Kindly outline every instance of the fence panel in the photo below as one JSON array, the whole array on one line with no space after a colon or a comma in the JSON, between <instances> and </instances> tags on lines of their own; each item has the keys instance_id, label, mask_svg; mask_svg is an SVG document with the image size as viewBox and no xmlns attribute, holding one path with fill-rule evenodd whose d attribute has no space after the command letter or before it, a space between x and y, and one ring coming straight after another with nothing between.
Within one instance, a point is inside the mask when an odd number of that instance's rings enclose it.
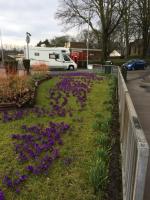
<instances>
[{"instance_id":1,"label":"fence panel","mask_svg":"<svg viewBox=\"0 0 150 200\"><path fill-rule=\"evenodd\" d=\"M147 169L149 153L149 146L145 137L144 133L142 129L136 112L127 88L119 68L118 70L118 91L119 105L120 127L120 133L121 131L120 138L121 149L122 165L122 169L123 191L123 200L144 200L143 197L144 193L145 181Z\"/></svg>"}]
</instances>

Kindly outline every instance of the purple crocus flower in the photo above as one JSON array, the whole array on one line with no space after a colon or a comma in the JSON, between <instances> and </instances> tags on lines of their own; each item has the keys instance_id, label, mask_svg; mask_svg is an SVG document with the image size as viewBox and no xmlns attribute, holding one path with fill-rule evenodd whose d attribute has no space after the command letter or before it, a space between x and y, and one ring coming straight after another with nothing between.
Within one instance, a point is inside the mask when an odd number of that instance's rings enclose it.
<instances>
[{"instance_id":1,"label":"purple crocus flower","mask_svg":"<svg viewBox=\"0 0 150 200\"><path fill-rule=\"evenodd\" d=\"M26 167L27 171L32 172L34 171L34 167L31 165L29 165Z\"/></svg>"},{"instance_id":2,"label":"purple crocus flower","mask_svg":"<svg viewBox=\"0 0 150 200\"><path fill-rule=\"evenodd\" d=\"M53 148L52 155L53 160L54 159L59 158L60 154L59 156L59 150L55 148L54 150Z\"/></svg>"},{"instance_id":3,"label":"purple crocus flower","mask_svg":"<svg viewBox=\"0 0 150 200\"><path fill-rule=\"evenodd\" d=\"M4 194L0 188L0 200L5 200L4 195Z\"/></svg>"},{"instance_id":4,"label":"purple crocus flower","mask_svg":"<svg viewBox=\"0 0 150 200\"><path fill-rule=\"evenodd\" d=\"M8 187L12 188L13 187L13 183L10 177L6 176L3 178L3 184L4 184Z\"/></svg>"}]
</instances>

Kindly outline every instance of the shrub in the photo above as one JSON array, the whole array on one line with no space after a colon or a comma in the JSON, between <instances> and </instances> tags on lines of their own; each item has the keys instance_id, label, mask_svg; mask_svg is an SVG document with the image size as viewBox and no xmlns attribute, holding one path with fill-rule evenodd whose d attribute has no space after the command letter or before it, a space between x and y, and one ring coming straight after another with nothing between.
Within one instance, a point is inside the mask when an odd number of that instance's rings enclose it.
<instances>
[{"instance_id":1,"label":"shrub","mask_svg":"<svg viewBox=\"0 0 150 200\"><path fill-rule=\"evenodd\" d=\"M95 116L96 118L103 119L103 117L102 113L98 112L95 114Z\"/></svg>"},{"instance_id":2,"label":"shrub","mask_svg":"<svg viewBox=\"0 0 150 200\"><path fill-rule=\"evenodd\" d=\"M47 65L44 63L37 63L33 65L32 66L32 71L36 73L47 73L48 69L48 65Z\"/></svg>"},{"instance_id":3,"label":"shrub","mask_svg":"<svg viewBox=\"0 0 150 200\"><path fill-rule=\"evenodd\" d=\"M101 146L105 146L105 147L109 145L110 141L109 136L108 138L108 134L104 133L102 133L98 135L96 141L97 144Z\"/></svg>"},{"instance_id":4,"label":"shrub","mask_svg":"<svg viewBox=\"0 0 150 200\"><path fill-rule=\"evenodd\" d=\"M12 60L6 60L4 63L4 67L6 70L6 74L11 75L13 75L17 73L18 61Z\"/></svg>"},{"instance_id":5,"label":"shrub","mask_svg":"<svg viewBox=\"0 0 150 200\"><path fill-rule=\"evenodd\" d=\"M98 148L96 152L96 157L97 159L101 159L103 161L108 164L109 157L110 153L110 148L109 150L106 144L105 145L105 146Z\"/></svg>"},{"instance_id":6,"label":"shrub","mask_svg":"<svg viewBox=\"0 0 150 200\"><path fill-rule=\"evenodd\" d=\"M96 131L100 130L101 122L102 121L96 120L92 125L93 129Z\"/></svg>"},{"instance_id":7,"label":"shrub","mask_svg":"<svg viewBox=\"0 0 150 200\"><path fill-rule=\"evenodd\" d=\"M16 75L10 75L6 77L0 77L0 103L12 103L16 102L18 97L21 97L31 89L28 81L28 77L26 76L22 76L20 77Z\"/></svg>"},{"instance_id":8,"label":"shrub","mask_svg":"<svg viewBox=\"0 0 150 200\"><path fill-rule=\"evenodd\" d=\"M94 188L94 192L96 193L100 191L101 191L101 195L103 193L106 188L108 180L108 167L106 163L106 162L101 159L97 159L99 160L96 160L95 166L91 168L90 173L90 182L93 186Z\"/></svg>"}]
</instances>

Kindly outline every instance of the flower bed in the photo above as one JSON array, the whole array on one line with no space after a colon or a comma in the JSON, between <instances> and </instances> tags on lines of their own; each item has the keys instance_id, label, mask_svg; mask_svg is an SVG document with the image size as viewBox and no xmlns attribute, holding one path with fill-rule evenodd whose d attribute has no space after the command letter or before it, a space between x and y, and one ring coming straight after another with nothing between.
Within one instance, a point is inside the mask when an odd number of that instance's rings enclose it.
<instances>
[{"instance_id":1,"label":"flower bed","mask_svg":"<svg viewBox=\"0 0 150 200\"><path fill-rule=\"evenodd\" d=\"M95 156L95 150L99 147L96 142L97 134L93 128L93 122L98 112L102 113L104 119L108 118L110 114L104 103L109 98L109 88L108 81L103 78L91 73L70 73L56 77L40 85L37 97L37 104L34 108L30 109L8 112L2 112L0 123L2 128L0 131L0 161L0 169L1 179L0 186L2 195L4 194L6 199L20 199L24 200L31 199L37 199L41 200L48 199L63 199L67 200L74 199L92 199L96 198L92 184L89 180L90 171L93 166L93 159Z\"/></svg>"},{"instance_id":2,"label":"flower bed","mask_svg":"<svg viewBox=\"0 0 150 200\"><path fill-rule=\"evenodd\" d=\"M4 78L2 76L0 79L0 102L1 106L7 105L8 104L12 104L12 106L16 105L20 106L24 104L27 100L32 98L32 93L34 89L32 85L30 84L29 79L27 76L23 76L21 77L13 75L11 75Z\"/></svg>"},{"instance_id":3,"label":"flower bed","mask_svg":"<svg viewBox=\"0 0 150 200\"><path fill-rule=\"evenodd\" d=\"M36 74L32 76L22 76L20 77L16 75L9 75L6 77L0 77L0 110L5 110L13 108L21 107L26 105L30 106L34 104L34 99L36 95L36 89L39 84L44 80L46 80L50 78L51 77L45 74L40 74L36 75Z\"/></svg>"}]
</instances>

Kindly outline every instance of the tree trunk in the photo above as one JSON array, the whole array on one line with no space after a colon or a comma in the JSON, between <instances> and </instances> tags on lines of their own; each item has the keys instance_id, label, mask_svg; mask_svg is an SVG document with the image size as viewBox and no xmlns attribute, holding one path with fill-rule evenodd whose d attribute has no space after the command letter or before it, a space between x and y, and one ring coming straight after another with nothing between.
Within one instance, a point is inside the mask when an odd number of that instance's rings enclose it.
<instances>
[{"instance_id":1,"label":"tree trunk","mask_svg":"<svg viewBox=\"0 0 150 200\"><path fill-rule=\"evenodd\" d=\"M144 31L143 29L143 57L144 59L147 55L147 52L149 44L148 39L149 36L147 28L146 27Z\"/></svg>"},{"instance_id":2,"label":"tree trunk","mask_svg":"<svg viewBox=\"0 0 150 200\"><path fill-rule=\"evenodd\" d=\"M129 36L127 32L126 32L125 36L126 34L125 38L126 44L125 57L126 58L130 57L129 56L129 49L130 51L129 46L130 48L129 43Z\"/></svg>"},{"instance_id":3,"label":"tree trunk","mask_svg":"<svg viewBox=\"0 0 150 200\"><path fill-rule=\"evenodd\" d=\"M129 56L129 23L128 19L129 20L126 12L125 21L125 41L126 47L125 54L125 58L128 58Z\"/></svg>"},{"instance_id":4,"label":"tree trunk","mask_svg":"<svg viewBox=\"0 0 150 200\"><path fill-rule=\"evenodd\" d=\"M103 50L102 48L103 52L103 61L106 61L108 57L108 48L109 38L104 32L102 35L102 40Z\"/></svg>"}]
</instances>

